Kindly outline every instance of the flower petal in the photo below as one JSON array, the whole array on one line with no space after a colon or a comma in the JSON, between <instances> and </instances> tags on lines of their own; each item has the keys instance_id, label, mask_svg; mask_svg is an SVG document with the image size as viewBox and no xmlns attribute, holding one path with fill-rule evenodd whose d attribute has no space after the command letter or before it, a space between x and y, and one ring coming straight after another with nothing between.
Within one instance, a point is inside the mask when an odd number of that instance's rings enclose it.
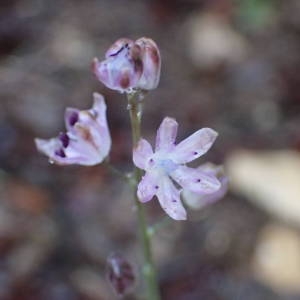
<instances>
[{"instance_id":1,"label":"flower petal","mask_svg":"<svg viewBox=\"0 0 300 300\"><path fill-rule=\"evenodd\" d=\"M55 151L56 151L62 147L62 143L56 138L52 138L48 140L36 138L35 141L34 139L37 148L40 152L50 157L54 156Z\"/></svg>"},{"instance_id":2,"label":"flower petal","mask_svg":"<svg viewBox=\"0 0 300 300\"><path fill-rule=\"evenodd\" d=\"M71 139L69 144L67 148L64 149L64 152L67 158L69 158L72 163L87 166L92 166L100 163L103 161L104 157L101 152L100 152L89 143L79 137L76 139Z\"/></svg>"},{"instance_id":3,"label":"flower petal","mask_svg":"<svg viewBox=\"0 0 300 300\"><path fill-rule=\"evenodd\" d=\"M184 189L182 193L184 200L185 203L191 208L197 210L202 208L207 205L211 204L223 198L226 193L228 189L228 178L225 176L223 176L219 178L221 184L221 188L217 190L217 191L210 194L198 194L185 189Z\"/></svg>"},{"instance_id":4,"label":"flower petal","mask_svg":"<svg viewBox=\"0 0 300 300\"><path fill-rule=\"evenodd\" d=\"M104 98L101 94L95 92L94 94L93 92L93 99L94 101L93 106L91 110L91 112L95 112L95 118L99 124L104 125L106 125L107 121L106 120L106 108L107 108Z\"/></svg>"},{"instance_id":5,"label":"flower petal","mask_svg":"<svg viewBox=\"0 0 300 300\"><path fill-rule=\"evenodd\" d=\"M156 44L152 39L143 37L144 38L137 39L135 43L140 46L141 52L141 57L143 64L143 72L141 77L138 83L138 87L143 90L148 90L155 89L159 82L160 76L161 62L160 53L158 48Z\"/></svg>"},{"instance_id":6,"label":"flower petal","mask_svg":"<svg viewBox=\"0 0 300 300\"><path fill-rule=\"evenodd\" d=\"M169 117L165 117L160 126L157 132L156 140L156 144L155 151L169 151L173 149L174 147L175 141L177 134L178 123L177 123L175 119Z\"/></svg>"},{"instance_id":7,"label":"flower petal","mask_svg":"<svg viewBox=\"0 0 300 300\"><path fill-rule=\"evenodd\" d=\"M107 50L105 54L105 58L109 58L109 57L118 55L118 53L119 53L123 50L126 45L132 47L134 43L135 42L127 38L120 38L112 44L108 50Z\"/></svg>"},{"instance_id":8,"label":"flower petal","mask_svg":"<svg viewBox=\"0 0 300 300\"><path fill-rule=\"evenodd\" d=\"M94 136L97 143L98 147L101 152L103 157L107 156L110 150L111 146L111 138L108 126L106 114L106 110L107 108L105 103L104 98L101 94L95 93L93 95L94 99L94 103L92 108L89 112L95 113L94 126L91 126L93 136Z\"/></svg>"},{"instance_id":9,"label":"flower petal","mask_svg":"<svg viewBox=\"0 0 300 300\"><path fill-rule=\"evenodd\" d=\"M139 184L138 187L137 191L137 195L140 201L144 203L150 201L156 193L159 187L158 182L159 182L158 177L156 177L153 173L149 172L146 172Z\"/></svg>"},{"instance_id":10,"label":"flower petal","mask_svg":"<svg viewBox=\"0 0 300 300\"><path fill-rule=\"evenodd\" d=\"M196 169L190 168L186 166L178 166L177 169L170 173L170 176L180 185L185 189L189 190L196 193L205 194L209 194L215 192L221 188L221 184L217 178L211 174L207 174L203 172Z\"/></svg>"},{"instance_id":11,"label":"flower petal","mask_svg":"<svg viewBox=\"0 0 300 300\"><path fill-rule=\"evenodd\" d=\"M36 138L35 141L36 146L39 151L49 157L49 160L51 163L55 163L59 165L64 165L75 164L88 165L90 164L86 164L86 158L83 157L77 154L77 155L69 157L66 153L66 149L63 148L61 141L57 138L52 138L47 140Z\"/></svg>"},{"instance_id":12,"label":"flower petal","mask_svg":"<svg viewBox=\"0 0 300 300\"><path fill-rule=\"evenodd\" d=\"M207 152L211 147L215 140L217 136L217 132L209 128L204 128L197 131L181 142L176 146L172 154L172 158L174 162L182 164L187 163L194 160L198 158Z\"/></svg>"},{"instance_id":13,"label":"flower petal","mask_svg":"<svg viewBox=\"0 0 300 300\"><path fill-rule=\"evenodd\" d=\"M156 194L161 206L166 213L172 218L176 220L186 220L187 216L186 215L186 211L181 202L180 197L180 192L174 185L168 176L163 176L160 180L158 186L157 192Z\"/></svg>"},{"instance_id":14,"label":"flower petal","mask_svg":"<svg viewBox=\"0 0 300 300\"><path fill-rule=\"evenodd\" d=\"M70 108L66 108L64 117L65 121L65 125L68 132L73 133L74 131L74 125L78 122L79 118L80 109Z\"/></svg>"},{"instance_id":15,"label":"flower petal","mask_svg":"<svg viewBox=\"0 0 300 300\"><path fill-rule=\"evenodd\" d=\"M147 167L149 159L153 154L152 148L150 144L144 139L140 139L137 145L133 150L133 161L136 166L141 169L145 170Z\"/></svg>"}]
</instances>

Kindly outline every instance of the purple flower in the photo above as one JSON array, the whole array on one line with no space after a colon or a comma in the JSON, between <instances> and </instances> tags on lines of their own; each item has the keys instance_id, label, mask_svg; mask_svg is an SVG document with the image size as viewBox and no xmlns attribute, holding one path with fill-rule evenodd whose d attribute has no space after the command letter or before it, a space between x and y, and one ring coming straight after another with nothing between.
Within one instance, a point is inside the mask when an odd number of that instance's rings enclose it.
<instances>
[{"instance_id":1,"label":"purple flower","mask_svg":"<svg viewBox=\"0 0 300 300\"><path fill-rule=\"evenodd\" d=\"M129 93L136 89L149 90L156 88L158 84L160 76L161 60L159 50L154 41L148 38L141 38L135 41L125 38L123 38L116 41L106 52L104 61L100 62L95 57L93 64L93 70L98 80L111 89Z\"/></svg>"},{"instance_id":2,"label":"purple flower","mask_svg":"<svg viewBox=\"0 0 300 300\"><path fill-rule=\"evenodd\" d=\"M194 193L189 190L183 189L182 195L185 203L191 208L197 210L202 208L207 205L211 204L223 198L226 193L228 189L228 178L225 176L224 171L222 166L216 166L210 163L206 163L198 167L198 170L217 177L221 183L221 187L215 192L210 194L200 193Z\"/></svg>"},{"instance_id":3,"label":"purple flower","mask_svg":"<svg viewBox=\"0 0 300 300\"><path fill-rule=\"evenodd\" d=\"M49 161L61 165L77 164L81 165L90 166L101 163L108 154L111 146L111 140L106 117L106 105L102 95L94 93L94 103L92 109L80 111L80 110L73 108L67 108L65 114L65 123L67 131L59 134L58 137L52 138L48 140L38 139L34 140L39 151L43 153L49 157Z\"/></svg>"},{"instance_id":4,"label":"purple flower","mask_svg":"<svg viewBox=\"0 0 300 300\"><path fill-rule=\"evenodd\" d=\"M156 140L155 152L154 153L151 146L145 139L141 139L133 152L133 160L135 165L146 172L138 186L137 194L140 201L145 202L149 201L156 195L162 207L169 216L176 220L186 220L186 212L181 202L180 197L181 191L173 183L172 179L183 188L199 194L209 194L217 191L221 185L218 179L212 174L206 173L201 170L188 167L184 165L198 158L207 152L215 141L217 134L214 130L207 128L200 129L177 145L175 143L178 124L173 118L166 117L162 122L158 130Z\"/></svg>"}]
</instances>

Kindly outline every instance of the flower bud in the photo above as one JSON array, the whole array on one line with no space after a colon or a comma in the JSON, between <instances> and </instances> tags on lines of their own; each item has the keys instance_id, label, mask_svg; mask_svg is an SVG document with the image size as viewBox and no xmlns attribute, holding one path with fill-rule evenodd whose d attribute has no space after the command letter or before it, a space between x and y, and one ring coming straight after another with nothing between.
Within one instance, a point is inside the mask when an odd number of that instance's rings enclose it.
<instances>
[{"instance_id":1,"label":"flower bud","mask_svg":"<svg viewBox=\"0 0 300 300\"><path fill-rule=\"evenodd\" d=\"M142 65L139 54L140 50L134 43L134 42L128 39L123 38L116 41L107 51L105 56L106 60L99 62L95 57L93 64L93 69L95 74L99 81L105 84L108 88L122 92L130 92L132 88L136 86L141 76L142 72Z\"/></svg>"},{"instance_id":2,"label":"flower bud","mask_svg":"<svg viewBox=\"0 0 300 300\"><path fill-rule=\"evenodd\" d=\"M160 76L160 70L161 62L159 50L154 41L148 38L141 38L134 42L131 39L123 38L116 41L106 52L104 61L99 62L97 58L94 59L93 64L93 70L98 80L111 89L122 92L130 93L134 90L150 90L156 88L158 84Z\"/></svg>"},{"instance_id":3,"label":"flower bud","mask_svg":"<svg viewBox=\"0 0 300 300\"><path fill-rule=\"evenodd\" d=\"M120 296L124 295L127 292L132 288L135 280L135 277L132 266L130 264L123 256L117 253L113 253L107 260L107 277L113 288L116 293Z\"/></svg>"}]
</instances>

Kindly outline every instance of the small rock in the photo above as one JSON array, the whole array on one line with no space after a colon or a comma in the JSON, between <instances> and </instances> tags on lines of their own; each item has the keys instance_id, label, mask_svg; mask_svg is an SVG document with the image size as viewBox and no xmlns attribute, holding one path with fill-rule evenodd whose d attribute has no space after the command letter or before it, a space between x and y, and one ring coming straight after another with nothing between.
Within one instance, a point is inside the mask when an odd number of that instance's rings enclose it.
<instances>
[{"instance_id":1,"label":"small rock","mask_svg":"<svg viewBox=\"0 0 300 300\"><path fill-rule=\"evenodd\" d=\"M188 40L187 42L190 59L198 68L206 70L214 69L223 63L228 63L230 64L238 62L246 56L248 48L248 44L241 34L240 34L223 18L217 15L207 13L205 14L198 14L194 16L189 20L187 28L188 36Z\"/></svg>"},{"instance_id":2,"label":"small rock","mask_svg":"<svg viewBox=\"0 0 300 300\"><path fill-rule=\"evenodd\" d=\"M251 201L271 214L287 222L300 226L300 154L289 150L260 152L242 150L230 156L227 160L227 173L230 180L231 188L237 192L243 194Z\"/></svg>"},{"instance_id":3,"label":"small rock","mask_svg":"<svg viewBox=\"0 0 300 300\"><path fill-rule=\"evenodd\" d=\"M87 267L81 267L73 272L71 275L71 281L75 288L84 296L89 298L87 299L98 300L111 299L111 294L109 293L109 289L105 279L100 276L100 272L98 273L91 269Z\"/></svg>"},{"instance_id":4,"label":"small rock","mask_svg":"<svg viewBox=\"0 0 300 300\"><path fill-rule=\"evenodd\" d=\"M260 234L256 248L253 261L253 271L256 278L263 283L268 285L276 291L280 293L300 293L300 237L298 232L287 227L276 224L267 224Z\"/></svg>"}]
</instances>

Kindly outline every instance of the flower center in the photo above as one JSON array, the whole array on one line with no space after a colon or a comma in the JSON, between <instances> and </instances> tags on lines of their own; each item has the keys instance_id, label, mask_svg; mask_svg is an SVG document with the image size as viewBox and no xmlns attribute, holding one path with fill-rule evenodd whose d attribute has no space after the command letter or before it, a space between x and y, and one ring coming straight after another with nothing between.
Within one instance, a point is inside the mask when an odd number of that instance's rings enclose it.
<instances>
[{"instance_id":1,"label":"flower center","mask_svg":"<svg viewBox=\"0 0 300 300\"><path fill-rule=\"evenodd\" d=\"M172 160L168 159L162 159L164 160L160 160L157 162L157 166L162 169L163 169L163 171L167 173L168 174L169 174L177 169L178 165L173 162Z\"/></svg>"}]
</instances>

